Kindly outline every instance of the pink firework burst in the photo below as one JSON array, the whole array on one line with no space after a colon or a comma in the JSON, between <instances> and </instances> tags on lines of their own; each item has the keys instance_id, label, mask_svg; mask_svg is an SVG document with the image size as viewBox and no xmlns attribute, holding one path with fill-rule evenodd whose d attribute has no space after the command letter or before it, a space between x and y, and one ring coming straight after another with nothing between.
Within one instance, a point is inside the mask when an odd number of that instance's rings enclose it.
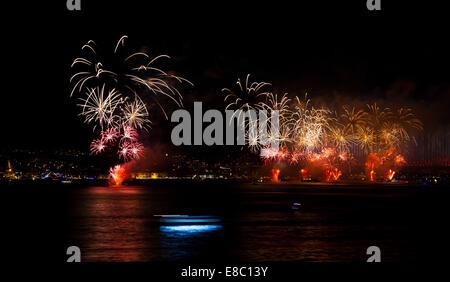
<instances>
[{"instance_id":1,"label":"pink firework burst","mask_svg":"<svg viewBox=\"0 0 450 282\"><path fill-rule=\"evenodd\" d=\"M103 140L101 139L97 139L93 140L90 147L91 153L96 154L100 153L105 150L106 147Z\"/></svg>"},{"instance_id":2,"label":"pink firework burst","mask_svg":"<svg viewBox=\"0 0 450 282\"><path fill-rule=\"evenodd\" d=\"M117 137L118 137L119 133L118 129L114 127L110 128L109 128L101 132L102 139L105 143L109 143L114 142Z\"/></svg>"},{"instance_id":3,"label":"pink firework burst","mask_svg":"<svg viewBox=\"0 0 450 282\"><path fill-rule=\"evenodd\" d=\"M119 152L119 157L123 158L126 161L130 159L132 155L127 145L128 144L123 144L120 148L118 154Z\"/></svg>"},{"instance_id":4,"label":"pink firework burst","mask_svg":"<svg viewBox=\"0 0 450 282\"><path fill-rule=\"evenodd\" d=\"M300 152L295 151L297 152L292 152L290 155L288 160L290 164L297 164L301 159L302 161L303 154Z\"/></svg>"},{"instance_id":5,"label":"pink firework burst","mask_svg":"<svg viewBox=\"0 0 450 282\"><path fill-rule=\"evenodd\" d=\"M119 153L119 157L123 158L126 162L127 161L131 159L137 159L141 157L143 152L143 145L139 142L125 142L120 146Z\"/></svg>"},{"instance_id":6,"label":"pink firework burst","mask_svg":"<svg viewBox=\"0 0 450 282\"><path fill-rule=\"evenodd\" d=\"M269 146L265 147L261 151L260 157L265 161L265 166L269 165L274 162L283 161L290 157L289 151L287 149L283 148L272 148Z\"/></svg>"},{"instance_id":7,"label":"pink firework burst","mask_svg":"<svg viewBox=\"0 0 450 282\"><path fill-rule=\"evenodd\" d=\"M281 148L278 151L277 155L276 153L276 159L279 160L285 160L289 157L289 153L286 148Z\"/></svg>"},{"instance_id":8,"label":"pink firework burst","mask_svg":"<svg viewBox=\"0 0 450 282\"><path fill-rule=\"evenodd\" d=\"M139 142L134 142L130 144L129 149L133 158L136 159L140 158L142 156L143 150L143 145Z\"/></svg>"},{"instance_id":9,"label":"pink firework burst","mask_svg":"<svg viewBox=\"0 0 450 282\"><path fill-rule=\"evenodd\" d=\"M130 126L125 125L124 127L123 125L123 138L128 140L129 141L136 141L138 136L136 129Z\"/></svg>"}]
</instances>

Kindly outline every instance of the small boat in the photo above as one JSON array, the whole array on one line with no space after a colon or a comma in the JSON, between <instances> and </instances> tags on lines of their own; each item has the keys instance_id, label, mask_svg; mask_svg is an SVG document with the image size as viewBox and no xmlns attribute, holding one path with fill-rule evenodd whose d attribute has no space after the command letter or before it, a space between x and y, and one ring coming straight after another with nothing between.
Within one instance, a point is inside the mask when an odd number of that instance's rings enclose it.
<instances>
[{"instance_id":1,"label":"small boat","mask_svg":"<svg viewBox=\"0 0 450 282\"><path fill-rule=\"evenodd\" d=\"M299 210L301 206L301 203L293 203L291 207L291 209L295 210Z\"/></svg>"},{"instance_id":2,"label":"small boat","mask_svg":"<svg viewBox=\"0 0 450 282\"><path fill-rule=\"evenodd\" d=\"M219 218L215 216L205 215L196 216L184 215L154 215L154 217L158 218L159 223L164 225L177 224L177 225L184 224L209 224L214 223L221 222L220 218Z\"/></svg>"}]
</instances>

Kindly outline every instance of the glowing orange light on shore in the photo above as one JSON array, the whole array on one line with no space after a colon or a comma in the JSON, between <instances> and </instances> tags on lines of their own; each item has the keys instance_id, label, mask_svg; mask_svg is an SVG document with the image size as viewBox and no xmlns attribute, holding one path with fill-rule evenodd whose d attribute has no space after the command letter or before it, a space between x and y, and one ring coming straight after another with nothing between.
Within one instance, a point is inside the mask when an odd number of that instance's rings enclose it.
<instances>
[{"instance_id":1,"label":"glowing orange light on shore","mask_svg":"<svg viewBox=\"0 0 450 282\"><path fill-rule=\"evenodd\" d=\"M391 169L389 169L387 175L388 180L391 181L393 178L396 172Z\"/></svg>"},{"instance_id":2,"label":"glowing orange light on shore","mask_svg":"<svg viewBox=\"0 0 450 282\"><path fill-rule=\"evenodd\" d=\"M308 178L308 173L306 169L302 169L300 170L301 178L304 179Z\"/></svg>"},{"instance_id":3,"label":"glowing orange light on shore","mask_svg":"<svg viewBox=\"0 0 450 282\"><path fill-rule=\"evenodd\" d=\"M273 169L271 170L272 176L272 182L276 183L279 182L278 175L279 177L280 171L279 169Z\"/></svg>"},{"instance_id":4,"label":"glowing orange light on shore","mask_svg":"<svg viewBox=\"0 0 450 282\"><path fill-rule=\"evenodd\" d=\"M121 185L124 180L126 175L126 171L124 167L121 165L117 165L111 168L110 169L110 175L112 180L115 185Z\"/></svg>"},{"instance_id":5,"label":"glowing orange light on shore","mask_svg":"<svg viewBox=\"0 0 450 282\"><path fill-rule=\"evenodd\" d=\"M373 183L374 179L374 175L375 173L373 169L372 169L369 174L369 178L371 182L372 181Z\"/></svg>"},{"instance_id":6,"label":"glowing orange light on shore","mask_svg":"<svg viewBox=\"0 0 450 282\"><path fill-rule=\"evenodd\" d=\"M373 182L375 178L375 168L377 168L381 165L382 161L383 158L380 158L378 155L374 153L370 153L367 157L366 168L368 172L369 176L369 180Z\"/></svg>"},{"instance_id":7,"label":"glowing orange light on shore","mask_svg":"<svg viewBox=\"0 0 450 282\"><path fill-rule=\"evenodd\" d=\"M342 175L342 173L338 168L334 168L334 170L328 170L325 172L327 177L327 181L330 181L332 179L333 181L337 181Z\"/></svg>"}]
</instances>

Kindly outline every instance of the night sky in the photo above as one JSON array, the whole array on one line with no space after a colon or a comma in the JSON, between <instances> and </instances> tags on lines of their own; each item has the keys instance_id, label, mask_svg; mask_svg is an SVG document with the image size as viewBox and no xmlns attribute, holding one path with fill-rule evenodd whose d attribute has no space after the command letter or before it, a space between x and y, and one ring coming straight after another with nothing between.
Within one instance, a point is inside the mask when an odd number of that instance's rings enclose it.
<instances>
[{"instance_id":1,"label":"night sky","mask_svg":"<svg viewBox=\"0 0 450 282\"><path fill-rule=\"evenodd\" d=\"M392 1L382 1L382 12L368 12L363 1L333 1L298 5L292 1L277 1L267 4L255 3L244 5L239 1L189 1L184 3L148 1L118 1L112 5L109 1L82 1L82 11L67 11L64 3L43 3L36 1L28 6L22 2L2 11L15 16L3 20L3 54L4 82L1 116L5 135L0 139L5 149L21 147L42 148L88 148L93 130L77 117L76 99L69 99L70 64L79 55L81 46L90 39L110 49L122 35L127 34L132 47L147 47L152 55L167 54L173 57L166 66L194 83L194 87L183 88L186 108L191 108L193 101L204 101L204 108L223 108L221 89L232 86L238 77L244 78L247 73L251 73L253 80L271 82L278 93L288 92L293 95L302 95L307 91L312 98L319 97L333 101L345 96L347 100L371 100L396 98L412 106L422 105L421 116L427 124L446 124L450 103L448 26L444 10L427 2L396 1L398 6L390 6ZM167 138L170 134L170 123L156 120L154 134Z\"/></svg>"}]
</instances>

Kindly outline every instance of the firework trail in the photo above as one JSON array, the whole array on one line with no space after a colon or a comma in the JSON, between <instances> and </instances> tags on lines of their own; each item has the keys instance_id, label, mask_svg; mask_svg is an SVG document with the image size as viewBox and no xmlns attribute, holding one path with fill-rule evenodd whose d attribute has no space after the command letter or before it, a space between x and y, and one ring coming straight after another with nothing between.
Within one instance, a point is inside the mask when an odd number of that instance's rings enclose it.
<instances>
[{"instance_id":1,"label":"firework trail","mask_svg":"<svg viewBox=\"0 0 450 282\"><path fill-rule=\"evenodd\" d=\"M225 96L224 101L228 103L224 110L233 110L235 111L232 117L237 117L238 121L241 121L245 129L245 140L249 145L251 151L256 153L261 150L261 148L267 144L263 143L260 137L264 135L266 130L270 125L270 119L267 114L259 123L263 127L258 127L258 117L253 117L249 114L245 119L244 113L251 111L255 111L264 109L264 102L271 93L266 89L272 84L265 82L250 82L250 73L246 77L244 83L239 77L236 83L237 87L233 90L228 88L223 88L222 92Z\"/></svg>"},{"instance_id":2,"label":"firework trail","mask_svg":"<svg viewBox=\"0 0 450 282\"><path fill-rule=\"evenodd\" d=\"M353 135L358 129L363 128L367 125L368 117L368 113L361 109L358 110L354 105L350 110L350 106L345 105L341 108L343 109L343 113L341 114L342 124L344 124L344 131L349 132Z\"/></svg>"},{"instance_id":3,"label":"firework trail","mask_svg":"<svg viewBox=\"0 0 450 282\"><path fill-rule=\"evenodd\" d=\"M350 133L350 131L345 129L345 127L338 123L334 125L329 127L329 131L330 145L337 149L338 151L343 152L347 152L350 148L355 142L354 137L354 135Z\"/></svg>"},{"instance_id":4,"label":"firework trail","mask_svg":"<svg viewBox=\"0 0 450 282\"><path fill-rule=\"evenodd\" d=\"M74 60L71 67L75 72L70 79L72 86L71 96L76 92L81 93L89 84L97 85L101 83L106 83L116 88L123 95L131 97L136 93L142 95L151 94L164 113L164 109L157 98L159 96L164 96L175 102L178 106L182 106L182 96L179 90L174 85L180 83L187 83L193 85L189 81L181 77L175 75L156 66L160 59L170 59L169 55L160 55L153 57L146 53L141 51L137 52L129 52L125 45L125 41L129 38L124 34L115 45L113 53L100 54L97 50L97 46L95 42L91 40L82 46L83 57L79 57ZM104 61L103 58L110 58Z\"/></svg>"},{"instance_id":5,"label":"firework trail","mask_svg":"<svg viewBox=\"0 0 450 282\"><path fill-rule=\"evenodd\" d=\"M193 85L189 81L159 67L158 63L164 59L170 59L169 55L160 55L153 57L143 51L131 52L125 47L128 37L124 34L109 52L103 52L107 49L100 49L92 39L81 47L82 56L75 58L71 66L73 74L70 78L71 88L70 97L76 95L81 102L77 105L81 108L80 116L84 117L84 122L93 126L94 132L98 132L99 137L92 141L90 148L92 154L97 154L117 149L119 159L126 161L137 159L143 155L144 147L140 139L142 130L146 131L150 128L149 107L158 106L167 119L166 106L161 99L165 98L178 106L182 106L182 96L176 85L186 84ZM112 167L110 172L113 179L122 178L121 182L125 174L123 165Z\"/></svg>"},{"instance_id":6,"label":"firework trail","mask_svg":"<svg viewBox=\"0 0 450 282\"><path fill-rule=\"evenodd\" d=\"M283 94L280 98L277 94L270 93L265 95L266 101L260 103L261 109L265 110L269 113L276 111L278 112L278 133L271 132L272 126L271 122L272 122L271 118L266 117L265 123L268 124L268 139L270 143L276 142L282 146L287 145L285 144L291 141L290 137L291 127L289 123L292 113L290 109L289 104L291 100L288 97L287 93Z\"/></svg>"},{"instance_id":7,"label":"firework trail","mask_svg":"<svg viewBox=\"0 0 450 282\"><path fill-rule=\"evenodd\" d=\"M130 52L125 47L125 42L128 38L126 35L121 37L115 46L113 53L101 55L97 50L97 46L95 42L91 40L82 47L83 57L79 57L74 60L71 66L75 72L70 79L72 86L71 96L75 93L82 93L90 85L97 85L104 83L115 88L124 98L127 97L129 103L125 110L133 118L134 114L138 113L137 121L140 127L147 120L148 112L142 100L145 97L150 97L153 101L162 111L167 118L165 110L160 101L159 97L165 97L175 102L178 106L182 106L182 96L175 84L187 83L193 85L189 81L181 77L157 67L156 64L162 59L171 59L166 55L160 55L153 58L145 52ZM102 58L110 58L104 62Z\"/></svg>"},{"instance_id":8,"label":"firework trail","mask_svg":"<svg viewBox=\"0 0 450 282\"><path fill-rule=\"evenodd\" d=\"M225 109L231 109L247 111L251 109L259 109L261 101L268 95L271 93L264 89L271 85L270 83L262 82L249 82L250 74L248 74L246 78L244 84L239 78L236 83L238 87L237 91L234 91L228 88L223 88L222 92L226 95L224 99L225 102L229 102Z\"/></svg>"},{"instance_id":9,"label":"firework trail","mask_svg":"<svg viewBox=\"0 0 450 282\"><path fill-rule=\"evenodd\" d=\"M267 91L264 87L271 83L249 83L249 75L244 84L238 79L239 91L235 92L226 88L222 91L228 95L224 98L227 103L226 109L243 110L243 111L254 110L279 111L279 136L276 137L281 145L279 149L271 148L265 144L261 144L257 136L247 133L246 138L250 151L259 153L266 166L272 166L283 161L292 166L297 166L312 173L318 169L321 170L325 179L335 181L351 173L353 166L359 162L351 153L358 146L364 153L366 157L362 165L366 167L366 172L370 179L374 180L377 174L385 176L389 169L397 168L406 163L402 154L410 141L416 142L412 134L422 130L422 124L410 108L382 108L376 104L368 104L366 109L347 105L343 106L340 112L331 110L325 106L315 107L307 96L302 99L298 97L291 99L285 94L281 96ZM268 132L269 138L275 138ZM250 120L247 125L255 122ZM267 117L266 123L271 123Z\"/></svg>"},{"instance_id":10,"label":"firework trail","mask_svg":"<svg viewBox=\"0 0 450 282\"><path fill-rule=\"evenodd\" d=\"M80 115L85 117L85 123L95 123L94 130L97 124L102 128L109 125L113 124L115 118L119 118L115 113L117 108L123 101L120 94L114 89L105 94L105 85L103 84L102 88L98 87L89 89L88 93L86 98L79 98L84 103L78 104L82 109Z\"/></svg>"},{"instance_id":11,"label":"firework trail","mask_svg":"<svg viewBox=\"0 0 450 282\"><path fill-rule=\"evenodd\" d=\"M358 128L357 135L356 134L357 141L360 147L367 153L369 153L375 145L376 144L374 131L370 128L369 127L365 127L363 128Z\"/></svg>"}]
</instances>

